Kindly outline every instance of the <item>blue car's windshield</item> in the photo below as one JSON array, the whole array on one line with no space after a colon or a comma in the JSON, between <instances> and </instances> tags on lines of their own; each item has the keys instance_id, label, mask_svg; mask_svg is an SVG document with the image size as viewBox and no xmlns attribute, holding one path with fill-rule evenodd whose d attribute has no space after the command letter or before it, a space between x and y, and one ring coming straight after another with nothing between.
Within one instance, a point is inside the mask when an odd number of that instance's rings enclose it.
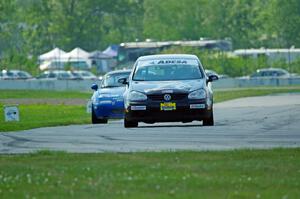
<instances>
[{"instance_id":1,"label":"blue car's windshield","mask_svg":"<svg viewBox=\"0 0 300 199\"><path fill-rule=\"evenodd\" d=\"M118 73L108 74L103 77L101 85L102 88L117 87L126 86L123 84L118 82L119 79L124 78L128 78L130 74L130 72L122 72Z\"/></svg>"},{"instance_id":2,"label":"blue car's windshield","mask_svg":"<svg viewBox=\"0 0 300 199\"><path fill-rule=\"evenodd\" d=\"M203 78L203 76L200 70L198 63L193 63L193 64L182 62L184 63L177 63L175 60L175 63L165 63L161 64L159 63L141 64L136 68L133 78L134 81L164 81L181 80L185 80L198 79Z\"/></svg>"}]
</instances>

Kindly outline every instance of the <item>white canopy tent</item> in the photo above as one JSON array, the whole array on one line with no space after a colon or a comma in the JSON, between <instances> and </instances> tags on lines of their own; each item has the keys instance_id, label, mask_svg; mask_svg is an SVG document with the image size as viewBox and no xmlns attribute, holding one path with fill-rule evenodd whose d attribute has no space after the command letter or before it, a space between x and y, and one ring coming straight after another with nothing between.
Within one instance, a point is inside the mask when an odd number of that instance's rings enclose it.
<instances>
[{"instance_id":1,"label":"white canopy tent","mask_svg":"<svg viewBox=\"0 0 300 199\"><path fill-rule=\"evenodd\" d=\"M63 68L67 65L65 64L70 64L72 67L80 69L90 69L91 67L91 60L89 59L90 53L89 53L85 51L80 48L76 48L71 51L67 53L57 48L56 48L51 51L40 56L39 58L41 62L40 68L41 70L56 69L65 69Z\"/></svg>"},{"instance_id":2,"label":"white canopy tent","mask_svg":"<svg viewBox=\"0 0 300 199\"><path fill-rule=\"evenodd\" d=\"M56 60L60 60L66 53L66 52L58 48L54 48L54 49L50 51L39 56L39 58L40 62L49 61Z\"/></svg>"},{"instance_id":3,"label":"white canopy tent","mask_svg":"<svg viewBox=\"0 0 300 199\"><path fill-rule=\"evenodd\" d=\"M78 47L76 48L75 48L71 51L62 56L61 61L64 62L70 63L73 67L80 69L90 69L92 64L90 58L89 60L90 53L89 53Z\"/></svg>"},{"instance_id":4,"label":"white canopy tent","mask_svg":"<svg viewBox=\"0 0 300 199\"><path fill-rule=\"evenodd\" d=\"M88 60L90 55L90 54L82 49L77 47L78 48L75 48L71 51L65 54L61 57L63 59L61 60L71 61L75 61Z\"/></svg>"}]
</instances>

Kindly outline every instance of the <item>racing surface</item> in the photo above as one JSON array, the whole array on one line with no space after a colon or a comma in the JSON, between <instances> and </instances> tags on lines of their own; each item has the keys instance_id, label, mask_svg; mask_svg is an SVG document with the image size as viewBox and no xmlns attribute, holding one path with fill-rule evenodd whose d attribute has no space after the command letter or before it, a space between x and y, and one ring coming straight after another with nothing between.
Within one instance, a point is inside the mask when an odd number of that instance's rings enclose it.
<instances>
[{"instance_id":1,"label":"racing surface","mask_svg":"<svg viewBox=\"0 0 300 199\"><path fill-rule=\"evenodd\" d=\"M75 125L63 127L53 127L36 129L17 132L0 133L0 153L26 153L41 150L55 150L71 152L125 152L148 151L198 150L216 150L244 148L300 147L300 94L293 94L279 95L260 97L254 97L238 99L214 105L215 126L211 127L203 127L202 122L184 123L166 123L148 124L140 123L138 128L127 129L123 128L123 120L110 121L109 124L89 125Z\"/></svg>"}]
</instances>

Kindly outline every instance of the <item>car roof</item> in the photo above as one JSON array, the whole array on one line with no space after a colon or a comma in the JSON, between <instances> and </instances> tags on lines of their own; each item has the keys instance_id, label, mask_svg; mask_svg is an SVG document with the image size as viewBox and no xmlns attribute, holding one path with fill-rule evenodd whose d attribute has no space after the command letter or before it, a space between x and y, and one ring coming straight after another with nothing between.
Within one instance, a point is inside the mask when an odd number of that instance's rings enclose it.
<instances>
[{"instance_id":1,"label":"car roof","mask_svg":"<svg viewBox=\"0 0 300 199\"><path fill-rule=\"evenodd\" d=\"M128 69L124 70L116 70L108 72L106 75L109 74L109 75L119 73L124 73L131 72L131 69Z\"/></svg>"},{"instance_id":2,"label":"car roof","mask_svg":"<svg viewBox=\"0 0 300 199\"><path fill-rule=\"evenodd\" d=\"M22 72L24 71L16 70L12 69L14 70L7 70L7 72L17 73L18 72Z\"/></svg>"},{"instance_id":3,"label":"car roof","mask_svg":"<svg viewBox=\"0 0 300 199\"><path fill-rule=\"evenodd\" d=\"M69 72L75 72L80 73L87 72L91 73L91 71L83 70L73 70Z\"/></svg>"},{"instance_id":4,"label":"car roof","mask_svg":"<svg viewBox=\"0 0 300 199\"><path fill-rule=\"evenodd\" d=\"M52 70L50 71L46 71L42 72L47 74L48 73L67 73L67 71L63 70Z\"/></svg>"},{"instance_id":5,"label":"car roof","mask_svg":"<svg viewBox=\"0 0 300 199\"><path fill-rule=\"evenodd\" d=\"M23 72L27 72L25 71L13 69L11 70L2 70L2 72L10 72L14 73Z\"/></svg>"},{"instance_id":6,"label":"car roof","mask_svg":"<svg viewBox=\"0 0 300 199\"><path fill-rule=\"evenodd\" d=\"M188 54L160 54L156 55L152 55L142 56L138 58L138 61L148 60L159 59L194 59L198 60L198 57L196 55Z\"/></svg>"},{"instance_id":7,"label":"car roof","mask_svg":"<svg viewBox=\"0 0 300 199\"><path fill-rule=\"evenodd\" d=\"M286 70L279 68L261 68L263 69L258 69L257 72L270 71L281 71L288 72Z\"/></svg>"}]
</instances>

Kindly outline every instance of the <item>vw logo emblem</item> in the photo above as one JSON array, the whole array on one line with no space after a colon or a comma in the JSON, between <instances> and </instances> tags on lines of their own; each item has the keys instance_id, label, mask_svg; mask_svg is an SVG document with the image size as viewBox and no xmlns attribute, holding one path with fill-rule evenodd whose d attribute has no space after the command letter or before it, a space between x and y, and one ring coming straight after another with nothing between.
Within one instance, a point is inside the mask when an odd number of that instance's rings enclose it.
<instances>
[{"instance_id":1,"label":"vw logo emblem","mask_svg":"<svg viewBox=\"0 0 300 199\"><path fill-rule=\"evenodd\" d=\"M171 99L171 95L169 94L165 94L164 97L165 102L166 101L170 101Z\"/></svg>"}]
</instances>

